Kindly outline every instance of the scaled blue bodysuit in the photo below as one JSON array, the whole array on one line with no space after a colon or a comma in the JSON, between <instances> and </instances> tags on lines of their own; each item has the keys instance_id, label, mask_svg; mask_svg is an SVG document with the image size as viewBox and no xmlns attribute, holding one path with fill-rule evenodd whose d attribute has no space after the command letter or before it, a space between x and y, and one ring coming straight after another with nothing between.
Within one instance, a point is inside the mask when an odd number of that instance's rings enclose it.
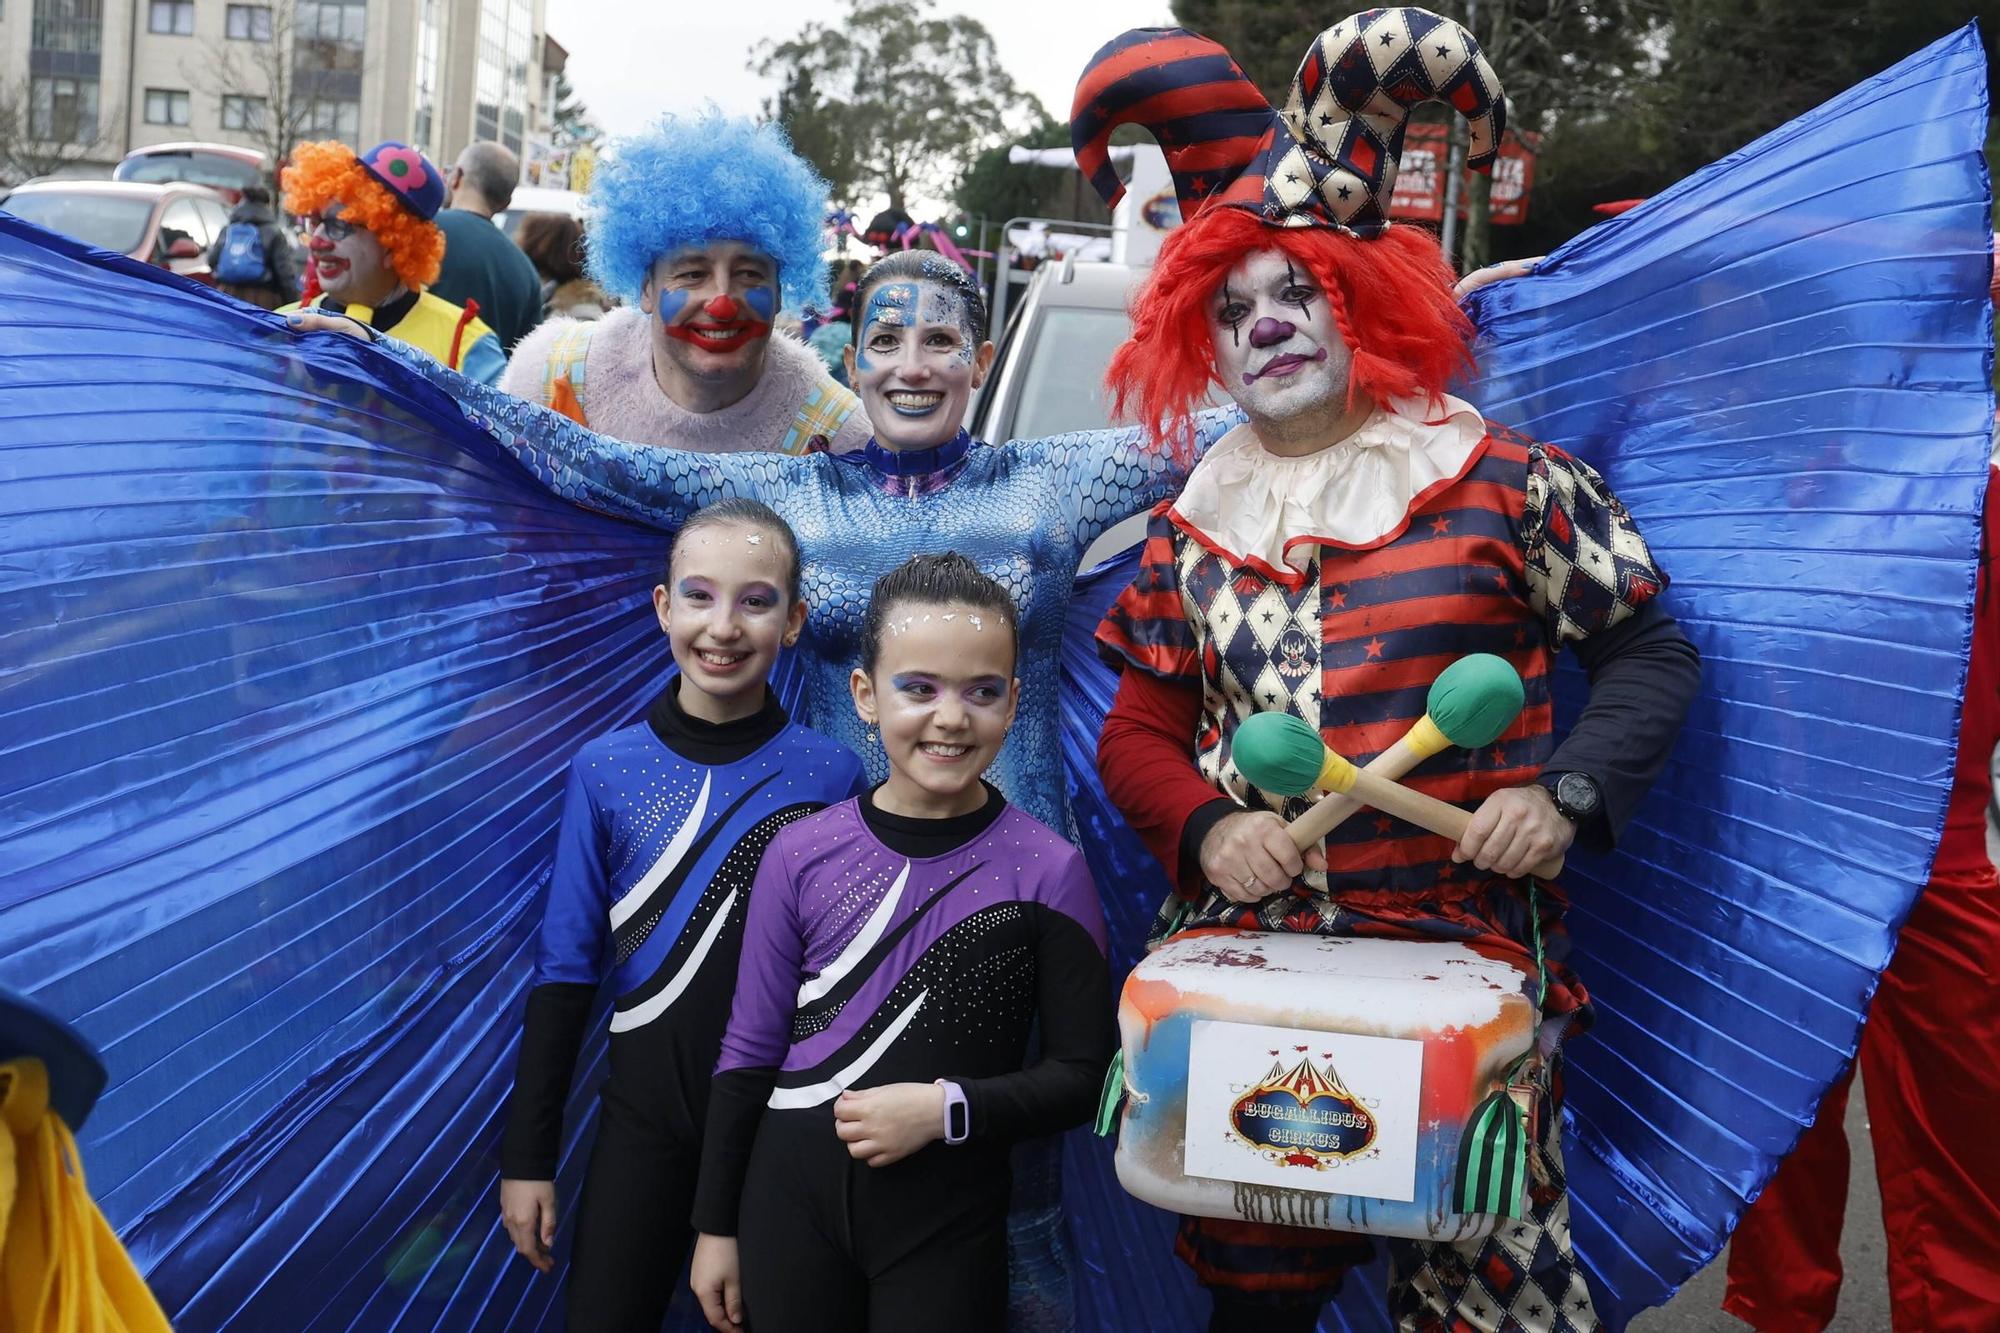
<instances>
[{"instance_id":1,"label":"scaled blue bodysuit","mask_svg":"<svg viewBox=\"0 0 2000 1333\"><path fill-rule=\"evenodd\" d=\"M491 433L557 494L591 508L673 530L700 507L731 496L762 500L784 516L800 540L808 620L796 663L802 674L801 720L861 753L875 781L886 777L886 756L852 706L849 677L861 658L863 622L875 581L913 555L957 551L1007 588L1021 612L1017 718L987 776L1017 807L1079 842L1069 813L1061 738L1061 648L1080 560L1090 544L1112 524L1177 494L1187 469L1166 451L1146 448L1137 429L1075 433L996 447L975 444L963 430L942 447L897 453L872 441L861 451L845 455L707 454L622 442L587 430L551 412L451 373L405 345L386 344L404 363L450 393L470 420ZM1061 1159L1055 1142L1030 1139L1016 1151L1010 1229L1012 1333L1065 1333L1075 1326L1071 1253L1063 1228ZM1197 455L1240 416L1222 410L1204 414L1195 440Z\"/></svg>"},{"instance_id":2,"label":"scaled blue bodysuit","mask_svg":"<svg viewBox=\"0 0 2000 1333\"><path fill-rule=\"evenodd\" d=\"M804 680L800 721L860 752L874 780L886 777L886 758L850 702L849 675L860 659L863 620L874 582L913 555L957 551L1006 588L1021 609L1018 717L987 777L1015 804L1045 824L1072 836L1060 743L1060 649L1080 560L1090 544L1112 524L1178 494L1188 465L1144 444L1137 429L1080 432L994 447L973 443L964 431L939 448L898 453L873 442L849 455L709 454L630 444L591 432L553 413L452 373L411 348L385 343L405 364L449 393L468 417L516 455L554 493L582 505L672 532L695 510L728 497L754 498L770 505L786 519L800 539L808 622L798 648ZM1202 414L1197 435L1197 454L1240 418L1232 409Z\"/></svg>"}]
</instances>

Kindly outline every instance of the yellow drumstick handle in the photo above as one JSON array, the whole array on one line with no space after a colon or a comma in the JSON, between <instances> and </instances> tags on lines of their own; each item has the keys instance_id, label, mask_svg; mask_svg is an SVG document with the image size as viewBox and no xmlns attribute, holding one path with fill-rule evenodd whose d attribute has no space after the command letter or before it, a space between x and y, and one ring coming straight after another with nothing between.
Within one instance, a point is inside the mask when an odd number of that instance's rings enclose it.
<instances>
[{"instance_id":1,"label":"yellow drumstick handle","mask_svg":"<svg viewBox=\"0 0 2000 1333\"><path fill-rule=\"evenodd\" d=\"M1452 743L1427 713L1393 745L1380 753L1363 770L1392 779L1400 779L1424 760L1451 747ZM1295 845L1303 852L1318 843L1363 805L1350 795L1334 792L1321 796L1311 807L1288 826Z\"/></svg>"},{"instance_id":2,"label":"yellow drumstick handle","mask_svg":"<svg viewBox=\"0 0 2000 1333\"><path fill-rule=\"evenodd\" d=\"M1456 842L1462 839L1472 816L1462 809L1406 787L1379 774L1358 769L1344 757L1329 748L1322 765L1319 784L1332 791L1348 795L1365 804ZM1553 878L1560 873L1564 858L1556 855L1531 868L1530 873L1539 878Z\"/></svg>"},{"instance_id":3,"label":"yellow drumstick handle","mask_svg":"<svg viewBox=\"0 0 2000 1333\"><path fill-rule=\"evenodd\" d=\"M1427 712L1404 736L1400 743L1414 752L1419 762L1452 747L1453 743ZM1391 774L1393 778L1402 774Z\"/></svg>"}]
</instances>

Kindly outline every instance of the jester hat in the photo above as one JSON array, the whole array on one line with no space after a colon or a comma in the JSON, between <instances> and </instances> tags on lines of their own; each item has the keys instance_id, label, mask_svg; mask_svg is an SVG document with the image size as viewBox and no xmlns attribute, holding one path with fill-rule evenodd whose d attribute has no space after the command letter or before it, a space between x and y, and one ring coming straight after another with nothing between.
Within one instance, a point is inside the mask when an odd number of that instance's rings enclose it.
<instances>
[{"instance_id":1,"label":"jester hat","mask_svg":"<svg viewBox=\"0 0 2000 1333\"><path fill-rule=\"evenodd\" d=\"M1409 114L1421 102L1441 100L1470 121L1468 167L1489 170L1505 127L1504 93L1474 38L1461 24L1420 8L1372 8L1337 22L1314 41L1295 75L1282 113L1273 109L1225 49L1211 39L1177 28L1130 29L1098 50L1078 83L1072 114L1072 140L1078 164L1107 202L1115 205L1125 190L1108 160L1109 136L1119 124L1139 124L1153 133L1166 154L1184 222L1213 206L1241 208L1278 227L1334 227L1366 239L1388 226L1387 210Z\"/></svg>"}]
</instances>

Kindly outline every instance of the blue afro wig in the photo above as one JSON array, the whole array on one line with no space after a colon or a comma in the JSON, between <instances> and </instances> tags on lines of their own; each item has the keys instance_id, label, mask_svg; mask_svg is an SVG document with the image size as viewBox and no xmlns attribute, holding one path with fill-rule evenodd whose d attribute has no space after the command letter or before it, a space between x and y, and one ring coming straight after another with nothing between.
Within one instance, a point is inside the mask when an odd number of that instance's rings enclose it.
<instances>
[{"instance_id":1,"label":"blue afro wig","mask_svg":"<svg viewBox=\"0 0 2000 1333\"><path fill-rule=\"evenodd\" d=\"M785 306L795 310L826 307L826 265L822 259L829 188L812 167L793 152L782 129L712 113L697 117L664 117L650 132L622 140L597 169L590 189L587 249L589 272L602 289L635 304L655 260L678 249L723 239L752 244L776 259Z\"/></svg>"}]
</instances>

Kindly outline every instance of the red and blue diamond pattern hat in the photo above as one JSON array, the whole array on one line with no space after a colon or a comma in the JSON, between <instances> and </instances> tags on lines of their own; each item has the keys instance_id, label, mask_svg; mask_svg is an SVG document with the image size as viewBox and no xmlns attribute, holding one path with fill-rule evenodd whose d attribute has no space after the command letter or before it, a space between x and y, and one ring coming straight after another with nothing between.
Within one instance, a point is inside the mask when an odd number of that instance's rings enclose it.
<instances>
[{"instance_id":1,"label":"red and blue diamond pattern hat","mask_svg":"<svg viewBox=\"0 0 2000 1333\"><path fill-rule=\"evenodd\" d=\"M1214 205L1252 210L1271 225L1338 228L1366 238L1388 226L1387 209L1410 111L1424 101L1441 101L1463 114L1471 126L1468 165L1478 171L1491 167L1505 124L1504 93L1471 33L1454 21L1415 7L1369 9L1322 31L1298 68L1282 113L1274 110L1223 47L1208 38L1177 28L1129 30L1096 53L1078 84L1072 117L1072 141L1079 165L1108 203L1115 205L1124 192L1108 157L1109 135L1119 124L1138 124L1153 132L1166 154L1185 221Z\"/></svg>"}]
</instances>

